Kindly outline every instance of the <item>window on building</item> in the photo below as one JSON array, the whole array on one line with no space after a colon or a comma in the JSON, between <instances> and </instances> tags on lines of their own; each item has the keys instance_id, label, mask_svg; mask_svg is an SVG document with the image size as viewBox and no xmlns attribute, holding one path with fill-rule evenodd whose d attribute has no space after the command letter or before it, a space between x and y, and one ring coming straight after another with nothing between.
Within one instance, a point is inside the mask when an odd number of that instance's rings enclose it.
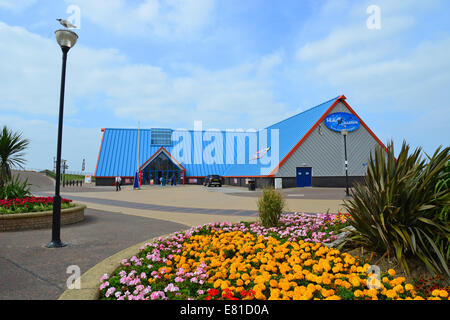
<instances>
[{"instance_id":1,"label":"window on building","mask_svg":"<svg viewBox=\"0 0 450 320\"><path fill-rule=\"evenodd\" d=\"M151 132L151 144L157 146L171 146L172 144L172 130L170 129L152 129Z\"/></svg>"}]
</instances>

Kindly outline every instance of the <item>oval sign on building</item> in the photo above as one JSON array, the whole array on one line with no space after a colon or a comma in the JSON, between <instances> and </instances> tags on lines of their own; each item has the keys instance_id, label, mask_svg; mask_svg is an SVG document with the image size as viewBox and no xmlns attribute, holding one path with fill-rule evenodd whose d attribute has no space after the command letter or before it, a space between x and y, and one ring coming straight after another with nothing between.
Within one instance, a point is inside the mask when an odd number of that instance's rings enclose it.
<instances>
[{"instance_id":1,"label":"oval sign on building","mask_svg":"<svg viewBox=\"0 0 450 320\"><path fill-rule=\"evenodd\" d=\"M354 131L358 129L360 125L360 121L357 117L350 113L338 112L336 113L330 114L326 117L324 121L326 126L330 129L334 131L340 132L344 129L348 129L348 132Z\"/></svg>"}]
</instances>

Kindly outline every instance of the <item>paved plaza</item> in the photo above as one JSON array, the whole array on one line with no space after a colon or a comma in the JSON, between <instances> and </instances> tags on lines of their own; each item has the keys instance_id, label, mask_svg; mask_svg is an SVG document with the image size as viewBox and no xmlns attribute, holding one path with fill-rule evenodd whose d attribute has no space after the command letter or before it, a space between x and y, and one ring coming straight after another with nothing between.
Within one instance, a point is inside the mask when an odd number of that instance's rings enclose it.
<instances>
[{"instance_id":1,"label":"paved plaza","mask_svg":"<svg viewBox=\"0 0 450 320\"><path fill-rule=\"evenodd\" d=\"M67 290L66 281L71 274L67 273L67 268L72 265L78 266L82 274L101 274L102 261L122 251L126 258L135 251L126 249L134 246L136 252L136 244L143 243L156 237L187 229L192 226L218 221L236 222L257 220L256 198L261 195L261 190L253 191L243 188L226 186L209 188L195 185L177 186L145 186L136 191L130 186L124 186L120 192L116 192L114 187L97 187L88 184L81 187L66 187L61 190L62 196L87 205L84 222L61 227L61 240L68 243L67 247L56 249L48 249L44 247L51 239L51 229L46 229L0 233L0 271L0 300L11 299L57 299ZM282 190L288 205L287 212L337 212L343 210L342 204L345 193L343 189L298 188ZM54 181L37 173L25 174L34 185L32 191L34 195L53 196Z\"/></svg>"}]
</instances>

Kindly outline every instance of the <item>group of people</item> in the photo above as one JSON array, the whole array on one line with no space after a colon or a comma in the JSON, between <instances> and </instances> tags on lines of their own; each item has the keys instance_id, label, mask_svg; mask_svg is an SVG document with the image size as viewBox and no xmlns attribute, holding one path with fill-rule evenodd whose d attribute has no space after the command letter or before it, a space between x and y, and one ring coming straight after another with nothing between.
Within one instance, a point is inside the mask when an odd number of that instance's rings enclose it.
<instances>
[{"instance_id":1,"label":"group of people","mask_svg":"<svg viewBox=\"0 0 450 320\"><path fill-rule=\"evenodd\" d=\"M160 177L159 182L160 180L160 185L163 186L167 185L166 184L166 179L164 177ZM176 185L176 180L175 176L171 176L173 177L169 180L171 180L171 185Z\"/></svg>"},{"instance_id":2,"label":"group of people","mask_svg":"<svg viewBox=\"0 0 450 320\"><path fill-rule=\"evenodd\" d=\"M115 181L116 191L121 191L121 182L122 180L120 176L118 174L115 178ZM160 177L160 182L161 186L165 186L166 185L166 181L165 181L164 177ZM171 185L176 185L176 180L175 176L172 176L171 181Z\"/></svg>"}]
</instances>

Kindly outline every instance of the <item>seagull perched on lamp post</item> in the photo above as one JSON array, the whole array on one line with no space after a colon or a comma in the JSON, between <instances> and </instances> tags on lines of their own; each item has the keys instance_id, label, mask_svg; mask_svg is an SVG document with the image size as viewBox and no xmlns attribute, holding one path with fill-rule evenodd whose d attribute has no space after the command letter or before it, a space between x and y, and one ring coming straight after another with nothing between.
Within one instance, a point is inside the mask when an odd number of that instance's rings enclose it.
<instances>
[{"instance_id":1,"label":"seagull perched on lamp post","mask_svg":"<svg viewBox=\"0 0 450 320\"><path fill-rule=\"evenodd\" d=\"M62 19L55 19L60 22L60 24L66 28L76 28L78 27L74 25L70 22L66 20Z\"/></svg>"}]
</instances>

